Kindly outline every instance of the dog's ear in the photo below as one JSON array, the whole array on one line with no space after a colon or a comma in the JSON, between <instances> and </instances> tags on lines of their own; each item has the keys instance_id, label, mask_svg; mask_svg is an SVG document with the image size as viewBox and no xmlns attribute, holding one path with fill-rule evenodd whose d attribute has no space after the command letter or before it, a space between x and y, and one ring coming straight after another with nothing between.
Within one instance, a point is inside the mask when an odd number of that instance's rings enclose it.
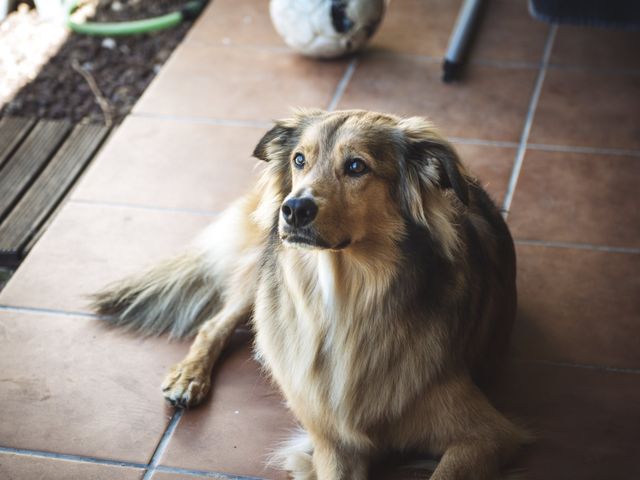
<instances>
[{"instance_id":1,"label":"dog's ear","mask_svg":"<svg viewBox=\"0 0 640 480\"><path fill-rule=\"evenodd\" d=\"M254 149L253 156L264 161L268 161L272 158L273 150L280 150L287 142L293 133L295 129L291 127L287 127L279 121L275 126L270 129L260 140Z\"/></svg>"},{"instance_id":2,"label":"dog's ear","mask_svg":"<svg viewBox=\"0 0 640 480\"><path fill-rule=\"evenodd\" d=\"M288 154L298 140L299 136L303 129L311 123L316 118L327 113L321 110L311 109L295 109L293 117L286 119L277 121L275 125L263 136L256 146L253 152L253 156L259 159L267 162L284 153Z\"/></svg>"},{"instance_id":3,"label":"dog's ear","mask_svg":"<svg viewBox=\"0 0 640 480\"><path fill-rule=\"evenodd\" d=\"M469 202L469 189L466 171L454 149L445 139L435 132L431 123L421 117L412 117L398 121L403 137L406 166L412 176L422 183L421 188L427 188L431 185L436 185L444 189L452 189L460 201L466 206Z\"/></svg>"}]
</instances>

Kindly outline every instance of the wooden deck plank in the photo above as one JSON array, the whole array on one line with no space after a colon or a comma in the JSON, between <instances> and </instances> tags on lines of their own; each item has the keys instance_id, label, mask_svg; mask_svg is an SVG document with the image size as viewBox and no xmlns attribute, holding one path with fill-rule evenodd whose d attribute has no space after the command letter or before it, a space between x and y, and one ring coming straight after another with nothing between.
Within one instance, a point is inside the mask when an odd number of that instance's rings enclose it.
<instances>
[{"instance_id":1,"label":"wooden deck plank","mask_svg":"<svg viewBox=\"0 0 640 480\"><path fill-rule=\"evenodd\" d=\"M35 119L16 117L2 117L0 120L0 170L8 159L24 138L31 129L35 123Z\"/></svg>"},{"instance_id":2,"label":"wooden deck plank","mask_svg":"<svg viewBox=\"0 0 640 480\"><path fill-rule=\"evenodd\" d=\"M0 225L0 265L15 265L26 253L25 248L43 225L48 217L70 189L108 133L109 129L103 125L77 125L34 183L16 205L10 214Z\"/></svg>"},{"instance_id":3,"label":"wooden deck plank","mask_svg":"<svg viewBox=\"0 0 640 480\"><path fill-rule=\"evenodd\" d=\"M7 216L21 195L35 179L53 155L68 133L71 127L69 123L64 121L40 120L33 128L25 139L3 167L0 177L0 221Z\"/></svg>"}]
</instances>

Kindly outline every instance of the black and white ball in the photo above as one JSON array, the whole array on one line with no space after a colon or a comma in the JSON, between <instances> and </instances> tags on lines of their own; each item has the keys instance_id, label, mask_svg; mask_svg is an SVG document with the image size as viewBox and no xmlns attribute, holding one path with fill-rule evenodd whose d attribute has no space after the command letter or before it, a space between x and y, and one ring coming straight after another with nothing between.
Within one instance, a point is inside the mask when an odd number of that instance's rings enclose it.
<instances>
[{"instance_id":1,"label":"black and white ball","mask_svg":"<svg viewBox=\"0 0 640 480\"><path fill-rule=\"evenodd\" d=\"M334 58L353 52L362 47L374 33L382 20L385 8L385 0L271 0L270 5L271 18L275 28L289 46L307 56L323 58Z\"/></svg>"}]
</instances>

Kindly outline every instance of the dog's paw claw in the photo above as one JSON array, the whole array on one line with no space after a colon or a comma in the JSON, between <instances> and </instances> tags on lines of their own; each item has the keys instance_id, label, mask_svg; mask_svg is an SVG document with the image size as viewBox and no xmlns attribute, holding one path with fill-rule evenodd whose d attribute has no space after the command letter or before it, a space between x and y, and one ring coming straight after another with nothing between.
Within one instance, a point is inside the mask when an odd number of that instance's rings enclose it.
<instances>
[{"instance_id":1,"label":"dog's paw claw","mask_svg":"<svg viewBox=\"0 0 640 480\"><path fill-rule=\"evenodd\" d=\"M162 385L163 394L166 400L173 406L177 408L188 408L201 403L208 393L210 386L210 382L209 373L191 365L184 365L178 364L172 368Z\"/></svg>"}]
</instances>

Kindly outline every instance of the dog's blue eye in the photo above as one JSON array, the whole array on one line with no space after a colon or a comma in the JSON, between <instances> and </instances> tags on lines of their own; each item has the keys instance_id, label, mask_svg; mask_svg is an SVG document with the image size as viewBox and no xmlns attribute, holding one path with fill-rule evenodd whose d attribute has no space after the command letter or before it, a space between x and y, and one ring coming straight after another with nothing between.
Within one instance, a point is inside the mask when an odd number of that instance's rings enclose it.
<instances>
[{"instance_id":1,"label":"dog's blue eye","mask_svg":"<svg viewBox=\"0 0 640 480\"><path fill-rule=\"evenodd\" d=\"M350 175L355 176L361 175L367 172L368 168L364 161L360 159L352 159L347 161L346 166L346 173Z\"/></svg>"},{"instance_id":2,"label":"dog's blue eye","mask_svg":"<svg viewBox=\"0 0 640 480\"><path fill-rule=\"evenodd\" d=\"M303 169L305 165L306 161L304 155L300 153L297 153L294 158L294 163L297 169Z\"/></svg>"}]
</instances>

